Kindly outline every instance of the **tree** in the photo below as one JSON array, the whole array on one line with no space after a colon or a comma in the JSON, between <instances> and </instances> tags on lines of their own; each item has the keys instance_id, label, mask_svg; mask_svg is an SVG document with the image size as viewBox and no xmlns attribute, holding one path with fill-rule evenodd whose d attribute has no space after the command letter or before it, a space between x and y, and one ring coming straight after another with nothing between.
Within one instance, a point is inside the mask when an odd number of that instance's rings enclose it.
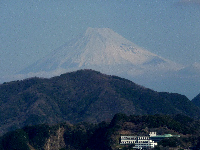
<instances>
[{"instance_id":1,"label":"tree","mask_svg":"<svg viewBox=\"0 0 200 150\"><path fill-rule=\"evenodd\" d=\"M28 142L28 137L26 133L27 132L25 132L22 130L15 130L17 131L10 132L3 136L2 143L2 145L3 149L8 150L30 150L30 149L27 144Z\"/></svg>"}]
</instances>

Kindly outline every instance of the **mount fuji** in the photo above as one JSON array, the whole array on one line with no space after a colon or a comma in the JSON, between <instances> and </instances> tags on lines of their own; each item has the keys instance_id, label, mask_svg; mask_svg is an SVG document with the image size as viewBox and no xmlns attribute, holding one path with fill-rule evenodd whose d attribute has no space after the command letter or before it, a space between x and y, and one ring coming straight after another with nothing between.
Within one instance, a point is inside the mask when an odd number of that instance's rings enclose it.
<instances>
[{"instance_id":1,"label":"mount fuji","mask_svg":"<svg viewBox=\"0 0 200 150\"><path fill-rule=\"evenodd\" d=\"M107 28L88 28L86 32L83 36L68 43L57 49L44 58L38 61L20 72L24 74L30 73L39 75L40 74L49 74L49 76L56 74L60 74L61 72L72 71L80 69L92 69L103 72L103 73L119 75L124 74L128 74L132 76L140 75L151 71L155 72L160 73L177 70L181 69L181 66L169 60L163 58L139 47L133 43L127 40L112 30Z\"/></svg>"},{"instance_id":2,"label":"mount fuji","mask_svg":"<svg viewBox=\"0 0 200 150\"><path fill-rule=\"evenodd\" d=\"M82 69L92 69L107 74L112 75L116 75L125 78L129 79L136 83L153 89L159 91L163 91L174 92L182 94L188 94L188 89L182 89L182 82L179 76L179 71L183 70L184 66L172 61L152 53L138 46L120 35L112 30L108 28L88 28L84 34L76 39L74 39L48 54L47 56L39 60L30 66L29 66L18 73L27 77L37 76L40 77L50 77L62 74L63 73L74 71Z\"/></svg>"}]
</instances>

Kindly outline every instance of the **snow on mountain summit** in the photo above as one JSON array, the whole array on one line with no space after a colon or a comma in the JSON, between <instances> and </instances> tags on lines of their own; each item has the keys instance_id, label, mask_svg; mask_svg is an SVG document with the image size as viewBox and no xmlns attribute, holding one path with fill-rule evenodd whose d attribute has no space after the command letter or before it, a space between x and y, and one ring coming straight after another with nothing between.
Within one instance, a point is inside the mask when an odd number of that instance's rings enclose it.
<instances>
[{"instance_id":1,"label":"snow on mountain summit","mask_svg":"<svg viewBox=\"0 0 200 150\"><path fill-rule=\"evenodd\" d=\"M135 44L128 40L112 30L108 28L88 28L84 34L80 37L72 41L71 43L67 43L63 46L61 48L57 49L45 57L22 71L21 73L31 73L47 72L48 74L52 74L49 72L55 72L59 73L72 71L80 69L93 69L104 73L117 75L123 72L128 72L134 75L140 74L150 70L164 71L180 69L180 66L175 63L170 61L150 52L139 47Z\"/></svg>"}]
</instances>

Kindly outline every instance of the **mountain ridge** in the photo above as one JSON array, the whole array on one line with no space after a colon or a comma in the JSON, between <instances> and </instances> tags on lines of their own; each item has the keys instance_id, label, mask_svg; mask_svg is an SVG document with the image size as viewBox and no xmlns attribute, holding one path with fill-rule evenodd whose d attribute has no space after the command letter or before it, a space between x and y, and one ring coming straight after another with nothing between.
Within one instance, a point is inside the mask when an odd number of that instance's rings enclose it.
<instances>
[{"instance_id":1,"label":"mountain ridge","mask_svg":"<svg viewBox=\"0 0 200 150\"><path fill-rule=\"evenodd\" d=\"M192 101L196 106L200 107L200 92L197 96L192 99Z\"/></svg>"},{"instance_id":2,"label":"mountain ridge","mask_svg":"<svg viewBox=\"0 0 200 150\"><path fill-rule=\"evenodd\" d=\"M138 136L148 136L151 131L156 132L157 135L161 135L165 134L172 135L176 135L178 136L171 137L166 138L158 142L158 146L153 149L167 149L171 148L176 149L188 149L191 147L198 149L200 145L199 134L200 132L199 121L193 119L189 117L182 115L146 115L140 116L132 115L128 116L120 113L115 115L110 122L103 122L96 124L88 123L84 122L76 124L72 124L64 122L62 123L51 125L43 124L32 126L27 126L17 130L7 133L0 138L0 150L8 150L38 150L42 149L47 150L65 150L69 149L78 150L100 150L104 149L108 150L129 149L132 145L126 144L120 145L120 136L124 135L129 136L137 135Z\"/></svg>"},{"instance_id":3,"label":"mountain ridge","mask_svg":"<svg viewBox=\"0 0 200 150\"><path fill-rule=\"evenodd\" d=\"M73 71L81 69L92 69L97 70L103 72L107 74L111 74L114 69L114 73L121 68L120 65L125 65L133 66L143 71L148 68L148 70L151 68L157 67L157 69L170 69L174 70L180 69L180 66L168 60L154 54L137 46L137 45L127 40L123 37L112 30L108 28L88 28L83 36L79 38L70 44L66 44L60 49L54 51L46 57L33 65L32 70L30 69L21 71L21 73L25 72L27 73L31 72L48 71L54 71L61 69L68 71Z\"/></svg>"},{"instance_id":4,"label":"mountain ridge","mask_svg":"<svg viewBox=\"0 0 200 150\"><path fill-rule=\"evenodd\" d=\"M191 99L195 97L199 92L200 84L199 80L200 74L199 76L200 68L198 64L192 65L192 67L179 64L152 53L138 46L132 42L126 39L117 33L112 30L108 28L88 28L85 33L81 35L53 51L26 68L22 70L15 75L15 77L11 76L12 77L7 76L2 79L3 80L6 78L10 80L14 80L33 77L43 77L48 78L59 75L63 73L74 71L82 69L92 69L106 74L119 76L130 80L138 84L161 92L164 91L175 93L181 93L182 95L186 95Z\"/></svg>"},{"instance_id":5,"label":"mountain ridge","mask_svg":"<svg viewBox=\"0 0 200 150\"><path fill-rule=\"evenodd\" d=\"M114 114L121 112L130 115L135 114L139 115L144 114L155 114L159 113L164 114L182 114L198 118L200 113L200 109L191 102L187 97L183 95L164 92L157 92L139 85L129 80L114 76L107 75L93 70L79 70L79 71L63 74L59 76L48 79L42 78L33 78L5 83L0 85L0 101L1 105L0 112L0 128L1 134L13 129L27 125L46 123L53 124L59 122L68 121L74 123L83 121L94 122L99 122L109 120L113 117Z\"/></svg>"}]
</instances>

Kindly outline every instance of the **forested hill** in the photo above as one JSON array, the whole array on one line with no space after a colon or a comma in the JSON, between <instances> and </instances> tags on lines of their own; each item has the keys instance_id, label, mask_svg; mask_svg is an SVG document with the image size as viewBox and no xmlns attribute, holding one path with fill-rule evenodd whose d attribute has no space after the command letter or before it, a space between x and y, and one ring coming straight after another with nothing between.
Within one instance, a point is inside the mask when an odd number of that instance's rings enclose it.
<instances>
[{"instance_id":1,"label":"forested hill","mask_svg":"<svg viewBox=\"0 0 200 150\"><path fill-rule=\"evenodd\" d=\"M162 92L160 93L136 84L128 80L114 76L107 75L91 70L80 70L75 72L63 74L59 76L48 79L36 78L27 79L22 81L16 81L5 83L0 86L0 130L1 134L14 129L27 125L31 125L43 123L48 123L52 124L65 121L75 123L83 121L88 122L98 122L110 120L116 113L122 113L130 115L155 114L183 114L194 118L198 118L200 113L200 109L196 106L185 96L179 94Z\"/></svg>"},{"instance_id":2,"label":"forested hill","mask_svg":"<svg viewBox=\"0 0 200 150\"><path fill-rule=\"evenodd\" d=\"M192 101L196 106L200 107L200 94L199 94L193 99L192 100Z\"/></svg>"},{"instance_id":3,"label":"forested hill","mask_svg":"<svg viewBox=\"0 0 200 150\"><path fill-rule=\"evenodd\" d=\"M199 138L200 130L200 122L193 119L189 117L181 115L148 115L140 116L132 115L128 116L124 114L116 114L113 118L111 122L102 122L97 124L87 123L81 123L75 124L63 123L50 126L45 124L32 126L27 126L21 129L16 130L8 133L1 137L0 138L0 149L3 150L120 150L118 149L127 150L131 150L129 145L120 145L120 135L130 135L147 136L151 132L157 132L158 135L168 134L177 135L181 136L178 138L168 138L161 140L163 141L158 142L158 146L155 147L155 150L172 149L187 149L192 148L195 150L199 150L200 146L200 136Z\"/></svg>"}]
</instances>

